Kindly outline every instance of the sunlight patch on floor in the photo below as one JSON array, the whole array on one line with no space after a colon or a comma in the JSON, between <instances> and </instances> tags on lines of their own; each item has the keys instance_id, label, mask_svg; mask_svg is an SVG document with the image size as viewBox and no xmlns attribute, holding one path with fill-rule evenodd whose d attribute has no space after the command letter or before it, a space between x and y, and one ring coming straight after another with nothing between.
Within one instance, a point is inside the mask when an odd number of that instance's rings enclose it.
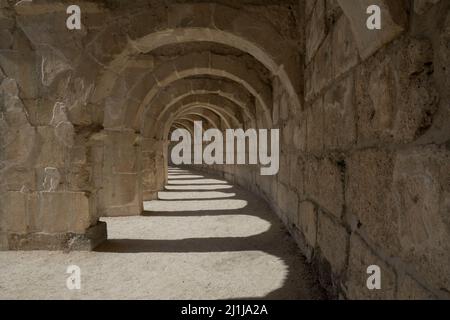
<instances>
[{"instance_id":1,"label":"sunlight patch on floor","mask_svg":"<svg viewBox=\"0 0 450 320\"><path fill-rule=\"evenodd\" d=\"M168 185L164 188L169 191L196 190L222 190L234 188L233 187L232 185L228 185L222 184L224 185Z\"/></svg>"},{"instance_id":2,"label":"sunlight patch on floor","mask_svg":"<svg viewBox=\"0 0 450 320\"><path fill-rule=\"evenodd\" d=\"M256 235L266 232L271 227L271 223L261 218L248 215L236 215L207 216L165 216L163 215L153 216L102 218L108 225L108 239L136 239L159 240L174 240L204 238L207 242L207 238L246 237Z\"/></svg>"},{"instance_id":3,"label":"sunlight patch on floor","mask_svg":"<svg viewBox=\"0 0 450 320\"><path fill-rule=\"evenodd\" d=\"M229 193L216 191L186 192L167 192L163 191L158 193L158 198L161 200L178 200L201 199L211 199L230 198L235 197L237 193Z\"/></svg>"},{"instance_id":4,"label":"sunlight patch on floor","mask_svg":"<svg viewBox=\"0 0 450 320\"><path fill-rule=\"evenodd\" d=\"M149 213L154 212L165 212L188 211L206 211L229 210L233 210L242 209L246 207L248 203L246 200L232 199L225 200L176 200L172 201L158 200L144 202L144 210Z\"/></svg>"},{"instance_id":5,"label":"sunlight patch on floor","mask_svg":"<svg viewBox=\"0 0 450 320\"><path fill-rule=\"evenodd\" d=\"M228 184L228 182L222 180L214 179L199 179L179 180L171 180L170 175L169 178L168 184L171 185L196 185L215 184Z\"/></svg>"}]
</instances>

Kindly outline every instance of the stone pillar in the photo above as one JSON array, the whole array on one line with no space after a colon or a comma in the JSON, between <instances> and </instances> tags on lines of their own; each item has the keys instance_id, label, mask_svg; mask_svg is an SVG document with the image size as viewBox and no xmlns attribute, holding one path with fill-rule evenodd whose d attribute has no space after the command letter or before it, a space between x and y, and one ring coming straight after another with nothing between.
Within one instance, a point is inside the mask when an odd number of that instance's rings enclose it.
<instances>
[{"instance_id":1,"label":"stone pillar","mask_svg":"<svg viewBox=\"0 0 450 320\"><path fill-rule=\"evenodd\" d=\"M102 141L102 148L96 150L96 180L95 184L99 187L98 194L98 204L99 216L125 216L140 215L143 209L142 198L142 194L140 137L133 130L127 131L103 130L98 136L98 140Z\"/></svg>"},{"instance_id":2,"label":"stone pillar","mask_svg":"<svg viewBox=\"0 0 450 320\"><path fill-rule=\"evenodd\" d=\"M165 150L167 146L165 142L153 139L146 139L148 138L142 140L142 163L143 199L145 201L155 200L159 191L163 190L166 182L167 162L167 151Z\"/></svg>"},{"instance_id":3,"label":"stone pillar","mask_svg":"<svg viewBox=\"0 0 450 320\"><path fill-rule=\"evenodd\" d=\"M77 137L74 128L68 117L65 104L58 102L53 105L51 121L33 126L22 100L19 96L19 89L15 80L10 78L1 81L0 96L4 107L0 111L1 142L0 187L0 250L35 250L39 249L58 250L90 250L106 238L106 227L104 223L98 223L93 205L84 140Z\"/></svg>"}]
</instances>

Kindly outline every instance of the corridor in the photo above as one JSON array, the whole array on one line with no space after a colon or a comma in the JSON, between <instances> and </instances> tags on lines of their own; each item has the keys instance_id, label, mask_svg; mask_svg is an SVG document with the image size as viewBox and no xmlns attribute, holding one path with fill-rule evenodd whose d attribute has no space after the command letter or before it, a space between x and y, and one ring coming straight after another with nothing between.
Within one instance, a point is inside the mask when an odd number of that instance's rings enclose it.
<instances>
[{"instance_id":1,"label":"corridor","mask_svg":"<svg viewBox=\"0 0 450 320\"><path fill-rule=\"evenodd\" d=\"M133 217L102 218L108 225L108 240L93 252L73 252L67 253L42 251L20 252L0 252L0 298L69 299L252 299L322 299L323 295L295 243L277 217L261 199L222 180L199 173L176 168L169 168L169 182L164 191L159 193L159 200L144 203L144 215ZM67 290L66 285L66 269L70 264L81 267L81 290Z\"/></svg>"},{"instance_id":2,"label":"corridor","mask_svg":"<svg viewBox=\"0 0 450 320\"><path fill-rule=\"evenodd\" d=\"M159 298L163 299L300 298L320 299L323 295L315 285L318 281L329 299L450 299L450 67L450 1L426 0L403 1L297 0L138 0L36 0L32 1L0 0L0 292L0 298ZM81 290L66 289L67 268L73 264L81 270ZM179 168L168 168L168 164L190 164L193 159L197 169L215 176ZM375 290L367 282L373 266L377 271ZM312 261L312 271L302 257Z\"/></svg>"}]
</instances>

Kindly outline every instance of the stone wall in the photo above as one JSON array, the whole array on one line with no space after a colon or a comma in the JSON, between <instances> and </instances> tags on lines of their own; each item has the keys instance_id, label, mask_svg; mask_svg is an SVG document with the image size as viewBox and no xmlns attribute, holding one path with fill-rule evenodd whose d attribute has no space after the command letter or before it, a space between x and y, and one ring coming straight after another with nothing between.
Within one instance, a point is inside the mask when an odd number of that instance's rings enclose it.
<instances>
[{"instance_id":1,"label":"stone wall","mask_svg":"<svg viewBox=\"0 0 450 320\"><path fill-rule=\"evenodd\" d=\"M132 131L119 131L105 130L100 133L103 137L99 152L97 152L97 161L100 165L97 172L93 172L96 178L95 183L98 189L98 216L117 216L140 215L143 209L142 188L142 163L143 165L140 137Z\"/></svg>"},{"instance_id":2,"label":"stone wall","mask_svg":"<svg viewBox=\"0 0 450 320\"><path fill-rule=\"evenodd\" d=\"M389 11L383 10L388 19L382 40L371 41L371 34L354 24L365 20L351 15L359 6L350 6L346 1L312 0L300 5L305 15L305 68L304 107L297 111L274 82L273 126L281 128L281 148L280 171L277 178L259 176L259 170L221 166L200 168L209 172L219 171L226 179L258 193L268 201L285 223L303 251L316 268L321 282L331 297L354 299L414 299L449 298L450 251L449 196L450 152L450 119L448 58L449 46L449 4L444 1L414 1L412 8L405 2L399 10L408 19L388 16ZM367 290L367 269L371 264L380 266L382 273L382 290Z\"/></svg>"},{"instance_id":3,"label":"stone wall","mask_svg":"<svg viewBox=\"0 0 450 320\"><path fill-rule=\"evenodd\" d=\"M449 298L450 286L450 185L450 107L449 76L450 28L449 2L442 0L389 1L381 0L229 1L88 1L74 1L82 7L83 29L70 32L66 27L66 1L38 0L31 2L0 1L0 249L90 249L106 238L106 226L98 221L100 216L140 215L143 200L154 200L167 181L168 134L177 127L192 130L193 122L202 120L207 128L280 128L280 170L277 176L261 176L258 166L211 166L198 168L216 173L264 197L283 221L317 271L331 298ZM370 32L365 26L367 5L376 4L382 8L383 29ZM382 268L382 291L370 291L366 289L367 267L374 263Z\"/></svg>"},{"instance_id":4,"label":"stone wall","mask_svg":"<svg viewBox=\"0 0 450 320\"><path fill-rule=\"evenodd\" d=\"M0 237L1 249L53 248L79 248L73 244L76 239L92 238L91 227L100 234L93 240L107 237L103 225L97 222L100 216L136 215L142 212L142 199L153 200L166 181L167 155L167 134L174 117L183 117L181 125L200 119L207 120L211 126L218 125L238 126L247 121L255 121L256 108L268 111L271 105L270 77L278 71L294 101L299 87L299 68L281 69L280 64L295 66L295 50L274 54L277 50L273 43L284 44L287 48L296 46L288 30L295 25L295 19L289 15L290 3L265 8L257 4L185 3L174 2L169 5L156 0L130 2L102 1L75 1L82 10L82 30L66 29L67 2L48 0L24 1L0 0L0 105L1 109L0 126L0 187L2 200L0 204ZM246 27L249 23L266 32L270 39L261 37L259 32Z\"/></svg>"},{"instance_id":5,"label":"stone wall","mask_svg":"<svg viewBox=\"0 0 450 320\"><path fill-rule=\"evenodd\" d=\"M410 8L406 2L400 12L409 13L409 19L385 24L383 33L391 33L387 39L393 40L379 43L369 40L359 33L368 31L353 25L356 21L349 16L344 4L344 15L335 1L311 1L306 28L310 32L306 40L306 52L305 111L307 131L305 162L305 205L300 204L299 217L314 215L317 220L316 259L320 268L332 271L323 282L334 284L331 293L349 298L406 298L449 297L450 239L448 219L448 182L450 170L449 129L449 93L444 83L448 82L447 58L443 59L442 52L448 51L449 4L442 1L433 6L422 1L414 1L414 8ZM365 290L366 268L370 264L380 265L383 273L383 290L370 292Z\"/></svg>"}]
</instances>

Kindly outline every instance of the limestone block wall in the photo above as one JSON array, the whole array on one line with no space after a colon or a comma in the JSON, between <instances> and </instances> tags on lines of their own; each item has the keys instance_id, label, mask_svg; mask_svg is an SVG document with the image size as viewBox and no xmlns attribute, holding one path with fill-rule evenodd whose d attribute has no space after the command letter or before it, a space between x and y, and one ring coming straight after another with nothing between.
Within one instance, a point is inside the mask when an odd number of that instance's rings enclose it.
<instances>
[{"instance_id":1,"label":"limestone block wall","mask_svg":"<svg viewBox=\"0 0 450 320\"><path fill-rule=\"evenodd\" d=\"M142 159L141 142L139 136L132 131L124 131L104 130L99 134L103 135L101 149L97 155L101 164L99 168L100 172L95 176L99 177L96 183L98 190L98 216L117 216L140 215L143 209L142 172Z\"/></svg>"},{"instance_id":2,"label":"limestone block wall","mask_svg":"<svg viewBox=\"0 0 450 320\"><path fill-rule=\"evenodd\" d=\"M310 0L300 4L305 16L304 106L296 111L274 83L273 122L282 132L280 171L277 177L260 177L258 172L236 167L217 166L201 169L213 172L217 171L229 180L256 191L273 206L318 272L321 282L331 297L357 299L407 299L450 298L450 235L449 212L450 137L449 70L449 3L444 1L417 1L397 3L398 7L383 11L387 20L382 36L376 38L366 30L364 17L354 17L353 12L358 8L348 1ZM382 271L382 290L366 290L367 267L371 265L379 265ZM378 2L383 9L390 5Z\"/></svg>"},{"instance_id":3,"label":"limestone block wall","mask_svg":"<svg viewBox=\"0 0 450 320\"><path fill-rule=\"evenodd\" d=\"M296 34L290 31L296 26L296 17L288 2L270 7L237 2L230 5L221 1L208 3L148 0L134 2L124 1L74 1L81 9L81 30L70 30L66 28L67 2L51 0L21 1L0 0L0 23L1 141L0 166L1 196L5 198L1 203L1 249L42 248L76 248L72 240L90 240L92 227L105 239L104 225L97 223L101 215L140 214L142 199L153 199L166 180L167 159L164 133L174 116L185 117L181 126L194 119L203 119L211 125L239 127L242 123L270 122L271 95L270 80L275 73L291 98L299 105L297 90L302 90L297 50L279 50L280 45L286 48L298 48ZM74 207L61 211L62 202ZM143 143L140 151L133 134ZM37 219L42 225L35 226Z\"/></svg>"},{"instance_id":4,"label":"limestone block wall","mask_svg":"<svg viewBox=\"0 0 450 320\"><path fill-rule=\"evenodd\" d=\"M66 2L45 0L16 2L0 0L0 249L89 249L106 237L105 225L97 222L100 216L137 215L142 212L142 200L153 200L166 182L168 133L175 128L191 128L194 121L202 120L208 128L280 128L280 170L277 176L262 177L257 166L209 166L201 169L217 173L266 199L285 224L315 268L332 298L393 298L450 297L449 163L450 109L449 100L450 3L443 0L358 0L322 0L284 1L265 6L249 1L133 1L74 1L82 7L82 30L67 30ZM365 28L366 6L376 4L382 8L382 30L372 31ZM382 291L366 291L367 267L372 264L382 267Z\"/></svg>"},{"instance_id":5,"label":"limestone block wall","mask_svg":"<svg viewBox=\"0 0 450 320\"><path fill-rule=\"evenodd\" d=\"M166 180L166 176L168 163L168 159L164 151L168 149L163 141L157 141L153 139L143 139L142 142L142 194L144 202L157 199L158 193L159 191L163 190Z\"/></svg>"},{"instance_id":6,"label":"limestone block wall","mask_svg":"<svg viewBox=\"0 0 450 320\"><path fill-rule=\"evenodd\" d=\"M57 4L39 7L44 10L31 10L27 7L13 6L7 1L0 1L0 207L0 249L90 249L106 237L105 225L97 223L96 200L91 182L91 166L87 149L88 133L78 129L80 125L90 125L90 114L86 106L86 97L92 88L81 74L74 73L81 40L76 36L69 37L73 40L67 42L68 32L60 27L65 21L65 9ZM50 29L60 30L51 34L45 32Z\"/></svg>"},{"instance_id":7,"label":"limestone block wall","mask_svg":"<svg viewBox=\"0 0 450 320\"><path fill-rule=\"evenodd\" d=\"M307 27L313 35L306 39L305 111L307 131L304 173L305 203L301 203L299 217L313 215L317 219L315 243L308 243L317 250L316 258L327 263L318 265L331 271L331 278L322 280L335 284L332 291L349 298L409 298L448 297L450 262L448 207L449 149L449 108L448 89L443 89L449 78L447 69L448 58L443 58L441 53L448 50L449 3L442 1L422 12L406 3L390 13L398 12L396 23L388 20L384 27L385 41L377 43L365 35L369 31L362 27L357 28L355 20L350 18L345 5L342 14L334 1L318 1L311 5L311 13L307 14ZM383 290L370 292L362 284L366 278L365 269L371 264L379 265L383 271ZM410 11L407 20L401 17Z\"/></svg>"}]
</instances>

